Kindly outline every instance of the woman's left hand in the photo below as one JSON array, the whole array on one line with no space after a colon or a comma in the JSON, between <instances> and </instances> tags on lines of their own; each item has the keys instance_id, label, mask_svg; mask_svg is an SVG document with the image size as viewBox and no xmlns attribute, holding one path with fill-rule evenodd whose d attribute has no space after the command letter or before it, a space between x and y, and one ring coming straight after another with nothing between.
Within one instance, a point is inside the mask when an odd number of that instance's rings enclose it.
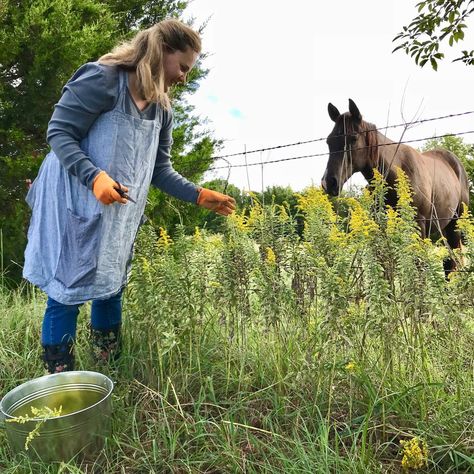
<instances>
[{"instance_id":1,"label":"woman's left hand","mask_svg":"<svg viewBox=\"0 0 474 474\"><path fill-rule=\"evenodd\" d=\"M205 188L200 188L198 197L197 204L202 207L213 211L220 215L227 216L233 213L236 207L235 199L230 196Z\"/></svg>"}]
</instances>

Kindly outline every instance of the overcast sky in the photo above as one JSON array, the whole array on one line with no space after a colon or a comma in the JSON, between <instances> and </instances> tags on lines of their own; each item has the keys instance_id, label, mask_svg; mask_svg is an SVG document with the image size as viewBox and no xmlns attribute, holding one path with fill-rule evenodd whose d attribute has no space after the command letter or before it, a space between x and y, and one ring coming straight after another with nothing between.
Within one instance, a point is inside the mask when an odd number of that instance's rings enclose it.
<instances>
[{"instance_id":1,"label":"overcast sky","mask_svg":"<svg viewBox=\"0 0 474 474\"><path fill-rule=\"evenodd\" d=\"M203 48L209 55L204 64L210 71L197 93L189 98L197 113L210 119L209 126L217 137L226 141L219 155L326 137L333 127L327 112L327 105L330 101L342 112L347 111L349 97L355 101L365 119L380 127L416 118L427 118L474 110L474 67L449 61L453 56L447 45L444 50L449 58L440 63L438 73L427 66L421 70L404 52L392 53L394 36L417 15L414 0L341 0L327 1L305 0L193 0L185 13L185 18L195 17L197 26L210 19L203 35ZM289 185L297 191L313 183L319 185L327 160L326 156L266 165L252 167L238 168L231 170L230 182L243 189L261 190L262 186ZM440 134L474 130L474 114L416 126L405 132L404 139L418 139ZM324 140L310 144L246 155L249 163L328 152ZM469 18L466 39L458 49L473 49L474 22ZM402 132L402 128L387 130L388 137L398 140ZM246 163L244 157L233 157L228 159L234 164ZM228 172L222 169L207 177L226 177ZM474 134L464 136L465 142L474 143ZM215 166L225 166L221 159ZM362 182L356 178L353 183Z\"/></svg>"}]
</instances>

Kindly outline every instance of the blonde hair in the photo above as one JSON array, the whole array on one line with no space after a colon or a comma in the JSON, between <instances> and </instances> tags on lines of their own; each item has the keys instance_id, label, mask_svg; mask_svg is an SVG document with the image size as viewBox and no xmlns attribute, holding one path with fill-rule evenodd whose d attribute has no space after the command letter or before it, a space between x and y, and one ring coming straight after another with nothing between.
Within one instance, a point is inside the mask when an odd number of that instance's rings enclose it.
<instances>
[{"instance_id":1,"label":"blonde hair","mask_svg":"<svg viewBox=\"0 0 474 474\"><path fill-rule=\"evenodd\" d=\"M122 43L117 46L110 52L99 58L100 63L120 66L128 70L134 70L137 75L137 81L140 95L145 100L158 103L167 109L171 108L168 95L165 91L163 63L163 51L165 47L173 51L178 50L185 53L189 47L198 54L201 52L201 40L197 32L179 20L173 19L166 19L147 29L139 32L130 40Z\"/></svg>"}]
</instances>

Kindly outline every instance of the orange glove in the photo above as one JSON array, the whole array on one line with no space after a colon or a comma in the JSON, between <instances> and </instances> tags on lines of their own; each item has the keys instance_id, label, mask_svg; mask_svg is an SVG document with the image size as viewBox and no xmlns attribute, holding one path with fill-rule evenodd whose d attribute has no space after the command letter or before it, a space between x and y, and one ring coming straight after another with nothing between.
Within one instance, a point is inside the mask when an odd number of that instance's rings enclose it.
<instances>
[{"instance_id":1,"label":"orange glove","mask_svg":"<svg viewBox=\"0 0 474 474\"><path fill-rule=\"evenodd\" d=\"M100 171L94 179L92 187L92 190L97 200L106 205L112 204L114 202L118 202L122 204L127 204L127 199L121 197L119 193L114 189L119 186L123 191L128 192L128 188L122 185L118 185L118 183L111 178L105 171Z\"/></svg>"},{"instance_id":2,"label":"orange glove","mask_svg":"<svg viewBox=\"0 0 474 474\"><path fill-rule=\"evenodd\" d=\"M204 188L200 188L198 197L197 204L202 207L213 211L220 215L227 216L233 213L236 204L235 199L227 195L208 189Z\"/></svg>"}]
</instances>

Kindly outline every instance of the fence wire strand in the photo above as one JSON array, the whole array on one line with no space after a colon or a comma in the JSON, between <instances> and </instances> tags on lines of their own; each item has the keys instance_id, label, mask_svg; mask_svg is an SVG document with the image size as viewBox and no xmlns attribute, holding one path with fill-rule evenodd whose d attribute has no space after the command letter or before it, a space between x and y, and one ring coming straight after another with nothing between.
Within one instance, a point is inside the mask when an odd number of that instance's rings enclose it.
<instances>
[{"instance_id":1,"label":"fence wire strand","mask_svg":"<svg viewBox=\"0 0 474 474\"><path fill-rule=\"evenodd\" d=\"M209 167L209 171L224 169L237 168L255 166L259 166L281 162L318 157L329 156L331 152L325 152L323 153L311 154L264 161L262 162L258 162L239 164L231 164L228 160L224 160L229 164L226 166ZM439 135L415 139L376 145L376 147L386 146L390 146L413 143L422 141L447 137L460 136L474 133L474 130ZM369 147L364 147L352 148L352 151L361 150L374 147L373 145ZM247 154L255 152L255 150L253 151L247 152ZM224 159L224 157L219 157L219 159ZM268 148L263 150L269 150Z\"/></svg>"},{"instance_id":2,"label":"fence wire strand","mask_svg":"<svg viewBox=\"0 0 474 474\"><path fill-rule=\"evenodd\" d=\"M251 154L266 151L279 149L313 143L321 141L325 141L328 137L321 137L319 138L280 145L241 152L234 153L215 156L211 158L215 161L226 158ZM474 114L474 109L473 111L469 111L424 119L392 125L387 125L373 130L378 131L384 131L392 128L405 127L410 127L414 125L434 121ZM338 135L337 138L344 135ZM366 133L364 132L355 132L358 133Z\"/></svg>"}]
</instances>

